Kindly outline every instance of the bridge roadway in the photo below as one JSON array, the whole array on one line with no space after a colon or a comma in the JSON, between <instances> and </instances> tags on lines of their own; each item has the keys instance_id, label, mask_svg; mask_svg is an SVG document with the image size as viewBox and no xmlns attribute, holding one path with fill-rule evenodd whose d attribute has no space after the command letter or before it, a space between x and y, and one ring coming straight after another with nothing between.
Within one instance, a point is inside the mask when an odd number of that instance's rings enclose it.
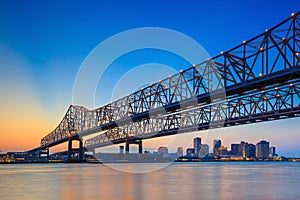
<instances>
[{"instance_id":1,"label":"bridge roadway","mask_svg":"<svg viewBox=\"0 0 300 200\"><path fill-rule=\"evenodd\" d=\"M300 32L299 13L297 13L272 28L257 36L217 56L158 82L113 102L94 110L89 110L80 106L70 106L65 116L57 128L41 140L41 146L34 150L46 149L71 140L81 140L82 137L95 133L106 131L99 136L88 140L86 144L91 143L96 146L92 141L96 141L100 137L105 138L109 143L103 141L97 146L102 146L109 145L139 138L143 139L148 138L147 134L141 137L142 130L136 135L129 136L128 127L143 123L153 118L168 117L176 113L182 113L191 108L197 114L198 107L204 107L208 108L211 104L218 104L223 105L226 98L231 99L238 97L248 98L247 94L260 92L276 87L293 85L294 93L298 92L298 85L300 73L299 59L300 47ZM260 112L261 115L272 114L276 119L282 116L279 112L287 116L297 116L298 112L298 107L293 104L287 107L285 111L273 109L270 113ZM175 129L171 128L150 137L157 137L176 133ZM244 121L240 118L236 119L232 116L225 120L225 126L236 120ZM280 100L286 105L289 105L285 98ZM126 128L122 131L116 131L121 127ZM253 118L256 114L249 112ZM253 124L253 120L247 121ZM118 138L120 134L124 138ZM292 98L298 98L298 96L293 96ZM285 96L285 94L280 94L280 96ZM204 126L205 123L199 126Z\"/></svg>"}]
</instances>

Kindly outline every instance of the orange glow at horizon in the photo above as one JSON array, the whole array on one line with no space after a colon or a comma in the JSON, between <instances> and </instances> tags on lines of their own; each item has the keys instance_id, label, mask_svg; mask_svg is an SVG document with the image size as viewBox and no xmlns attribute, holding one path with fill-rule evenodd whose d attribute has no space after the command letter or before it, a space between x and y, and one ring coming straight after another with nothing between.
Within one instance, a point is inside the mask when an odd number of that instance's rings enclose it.
<instances>
[{"instance_id":1,"label":"orange glow at horizon","mask_svg":"<svg viewBox=\"0 0 300 200\"><path fill-rule=\"evenodd\" d=\"M38 147L40 143L41 138L45 136L49 133L56 127L59 122L59 116L56 122L49 123L49 120L46 119L46 114L39 108L37 103L34 99L30 99L30 101L27 99L26 104L23 100L22 103L13 101L3 103L1 101L0 125L1 129L0 138L0 151L24 151ZM52 148L49 150L56 151L62 151L66 150L67 143ZM23 106L24 103L26 106Z\"/></svg>"},{"instance_id":2,"label":"orange glow at horizon","mask_svg":"<svg viewBox=\"0 0 300 200\"><path fill-rule=\"evenodd\" d=\"M0 149L3 151L22 151L30 149L39 146L40 140L49 130L49 125L45 117L40 108L38 108L36 100L30 95L24 96L9 100L5 101L1 101L0 127L1 127L0 142Z\"/></svg>"}]
</instances>

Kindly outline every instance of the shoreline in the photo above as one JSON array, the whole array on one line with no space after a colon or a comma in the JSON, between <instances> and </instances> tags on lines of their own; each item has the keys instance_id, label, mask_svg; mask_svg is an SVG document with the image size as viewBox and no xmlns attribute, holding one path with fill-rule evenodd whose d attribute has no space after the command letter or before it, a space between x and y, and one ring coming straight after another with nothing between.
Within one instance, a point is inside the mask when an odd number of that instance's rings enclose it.
<instances>
[{"instance_id":1,"label":"shoreline","mask_svg":"<svg viewBox=\"0 0 300 200\"><path fill-rule=\"evenodd\" d=\"M120 164L139 163L149 164L154 163L211 163L216 162L220 163L233 162L243 162L247 163L253 162L257 162L261 163L262 162L266 163L271 162L300 162L300 159L290 159L286 160L225 160L227 161L221 160L216 160L196 161L177 161L179 160L173 161L110 161L106 162L98 161L93 162L85 161L74 161L70 162L58 161L52 162L54 161L47 161L27 162L0 162L0 165L8 165L13 164L11 165L26 164L77 164L81 163L94 164L115 164L113 163Z\"/></svg>"}]
</instances>

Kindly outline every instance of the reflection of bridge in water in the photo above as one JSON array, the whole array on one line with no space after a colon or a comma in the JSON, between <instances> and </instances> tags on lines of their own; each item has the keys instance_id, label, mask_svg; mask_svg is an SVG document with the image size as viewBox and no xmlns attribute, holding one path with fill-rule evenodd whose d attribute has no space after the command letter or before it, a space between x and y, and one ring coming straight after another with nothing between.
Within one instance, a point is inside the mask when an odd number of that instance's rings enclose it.
<instances>
[{"instance_id":1,"label":"reflection of bridge in water","mask_svg":"<svg viewBox=\"0 0 300 200\"><path fill-rule=\"evenodd\" d=\"M114 144L126 143L126 151L129 152L129 144L139 144L139 153L142 153L142 140L146 139L211 128L227 127L246 124L295 117L300 115L300 35L300 13L297 13L265 32L215 57L192 67L124 97L94 110L89 110L81 106L71 105L60 123L52 132L41 139L41 147L30 151L44 152L49 148L65 142L69 142L68 149L69 161L72 156L72 140L79 140L79 149L83 152L83 146L90 150ZM81 138L96 133L100 134L85 141L84 146ZM79 153L81 160L84 153Z\"/></svg>"}]
</instances>

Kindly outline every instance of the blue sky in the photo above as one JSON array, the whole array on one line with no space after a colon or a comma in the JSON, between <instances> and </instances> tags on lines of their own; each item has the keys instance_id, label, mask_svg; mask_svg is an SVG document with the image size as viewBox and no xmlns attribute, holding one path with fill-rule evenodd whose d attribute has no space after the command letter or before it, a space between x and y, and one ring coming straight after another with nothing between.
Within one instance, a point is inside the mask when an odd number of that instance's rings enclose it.
<instances>
[{"instance_id":1,"label":"blue sky","mask_svg":"<svg viewBox=\"0 0 300 200\"><path fill-rule=\"evenodd\" d=\"M58 124L68 107L72 102L72 90L78 69L85 58L99 43L112 36L126 30L142 27L161 27L176 30L189 36L201 44L211 56L217 55L221 51L227 50L240 43L262 32L266 29L289 17L292 12L300 11L300 5L299 1L269 0L263 1L259 0L247 1L232 0L222 1L139 1L34 1L0 0L0 62L1 72L0 76L2 107L10 112L17 113L11 117L20 114L21 109L36 110L40 113L31 116L33 122L37 119L42 119L46 128L35 130L35 139L45 135L49 132ZM104 81L107 85L106 90L96 92L96 103L99 107L110 100L109 93L113 84L127 71L133 66L146 63L157 62L171 66L178 70L187 65L186 61L164 52L150 51L134 52L117 60L112 68L105 74ZM290 127L291 133L290 137L297 137L297 119L279 123L283 126ZM279 131L274 130L268 125L258 125L263 132L276 132L279 136ZM296 147L292 149L286 147L283 152L293 154L297 153ZM1 125L13 123L13 119L8 119L2 114L6 121ZM243 128L233 128L232 132L243 132ZM245 132L250 132L258 126L254 125ZM7 127L7 131L19 135ZM31 145L38 144L40 140L34 141ZM5 140L7 132L1 133ZM26 144L24 148L30 148Z\"/></svg>"}]
</instances>

